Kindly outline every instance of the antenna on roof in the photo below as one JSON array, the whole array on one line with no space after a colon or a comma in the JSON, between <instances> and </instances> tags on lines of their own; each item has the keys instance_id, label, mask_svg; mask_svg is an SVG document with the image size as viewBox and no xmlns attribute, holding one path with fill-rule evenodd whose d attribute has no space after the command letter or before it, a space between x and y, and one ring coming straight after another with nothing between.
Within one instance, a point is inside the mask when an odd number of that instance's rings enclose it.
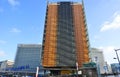
<instances>
[{"instance_id":1,"label":"antenna on roof","mask_svg":"<svg viewBox=\"0 0 120 77\"><path fill-rule=\"evenodd\" d=\"M46 0L47 4L49 4L49 0Z\"/></svg>"},{"instance_id":2,"label":"antenna on roof","mask_svg":"<svg viewBox=\"0 0 120 77\"><path fill-rule=\"evenodd\" d=\"M82 4L84 8L84 0L82 0Z\"/></svg>"}]
</instances>

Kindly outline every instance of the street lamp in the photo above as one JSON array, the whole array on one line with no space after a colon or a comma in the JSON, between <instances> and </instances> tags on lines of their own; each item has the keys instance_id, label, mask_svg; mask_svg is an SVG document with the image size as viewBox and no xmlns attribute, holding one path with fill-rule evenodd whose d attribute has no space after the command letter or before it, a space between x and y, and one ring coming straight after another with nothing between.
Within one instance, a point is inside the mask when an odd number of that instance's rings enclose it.
<instances>
[{"instance_id":1,"label":"street lamp","mask_svg":"<svg viewBox=\"0 0 120 77\"><path fill-rule=\"evenodd\" d=\"M98 61L98 57L96 56L95 58L97 71L98 77L101 77L100 73L100 69Z\"/></svg>"},{"instance_id":2,"label":"street lamp","mask_svg":"<svg viewBox=\"0 0 120 77\"><path fill-rule=\"evenodd\" d=\"M114 49L116 53L116 55L120 66L120 62L119 57L117 51L119 51L120 49Z\"/></svg>"}]
</instances>

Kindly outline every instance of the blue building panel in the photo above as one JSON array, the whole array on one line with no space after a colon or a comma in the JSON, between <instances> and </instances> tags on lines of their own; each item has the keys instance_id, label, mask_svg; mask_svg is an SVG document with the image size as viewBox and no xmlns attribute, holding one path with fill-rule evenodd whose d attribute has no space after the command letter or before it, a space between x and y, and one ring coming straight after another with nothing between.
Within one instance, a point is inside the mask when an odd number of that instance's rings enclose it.
<instances>
[{"instance_id":1,"label":"blue building panel","mask_svg":"<svg viewBox=\"0 0 120 77\"><path fill-rule=\"evenodd\" d=\"M115 73L120 73L120 67L119 63L113 63L112 65L111 63L112 72Z\"/></svg>"},{"instance_id":2,"label":"blue building panel","mask_svg":"<svg viewBox=\"0 0 120 77\"><path fill-rule=\"evenodd\" d=\"M36 68L40 66L41 64L41 54L42 46L38 44L19 44L17 49L17 53L16 54L14 67L11 69L14 71L25 71L32 72L36 72Z\"/></svg>"}]
</instances>

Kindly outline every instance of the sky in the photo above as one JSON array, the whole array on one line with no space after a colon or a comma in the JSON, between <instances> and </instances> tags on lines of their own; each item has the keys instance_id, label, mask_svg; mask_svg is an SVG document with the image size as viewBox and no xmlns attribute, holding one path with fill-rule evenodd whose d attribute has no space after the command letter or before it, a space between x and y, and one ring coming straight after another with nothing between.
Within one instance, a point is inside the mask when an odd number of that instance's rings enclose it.
<instances>
[{"instance_id":1,"label":"sky","mask_svg":"<svg viewBox=\"0 0 120 77\"><path fill-rule=\"evenodd\" d=\"M7 60L14 60L16 55L17 47L18 44L42 44L42 40L44 27L45 20L46 6L46 0L0 0L0 61ZM117 63L118 61L112 58L116 57L114 49L119 49L120 47L120 0L84 0L84 4L86 17L86 21L87 23L89 36L90 44L91 47L98 48L102 50L104 54L105 61L106 61L109 63ZM67 1L65 0L49 0L50 2L61 1ZM76 2L81 2L81 0L73 0ZM120 58L120 51L118 51L118 54ZM72 0L66 0L69 1L74 1Z\"/></svg>"}]
</instances>

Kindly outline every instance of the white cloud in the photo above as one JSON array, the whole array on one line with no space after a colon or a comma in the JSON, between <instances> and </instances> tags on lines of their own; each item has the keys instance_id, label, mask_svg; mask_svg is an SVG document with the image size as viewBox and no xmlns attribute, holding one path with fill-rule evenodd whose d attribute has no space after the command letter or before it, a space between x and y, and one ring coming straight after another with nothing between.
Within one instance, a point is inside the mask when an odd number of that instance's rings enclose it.
<instances>
[{"instance_id":1,"label":"white cloud","mask_svg":"<svg viewBox=\"0 0 120 77\"><path fill-rule=\"evenodd\" d=\"M10 32L16 33L20 33L22 31L16 28L12 28Z\"/></svg>"},{"instance_id":2,"label":"white cloud","mask_svg":"<svg viewBox=\"0 0 120 77\"><path fill-rule=\"evenodd\" d=\"M0 50L0 57L2 57L6 55L4 51Z\"/></svg>"},{"instance_id":3,"label":"white cloud","mask_svg":"<svg viewBox=\"0 0 120 77\"><path fill-rule=\"evenodd\" d=\"M38 42L38 44L41 44L41 42Z\"/></svg>"},{"instance_id":4,"label":"white cloud","mask_svg":"<svg viewBox=\"0 0 120 77\"><path fill-rule=\"evenodd\" d=\"M6 44L6 41L2 40L0 40L0 44Z\"/></svg>"},{"instance_id":5,"label":"white cloud","mask_svg":"<svg viewBox=\"0 0 120 77\"><path fill-rule=\"evenodd\" d=\"M114 29L120 29L120 13L116 12L113 16L113 20L111 22L109 21L104 22L104 24L102 26L101 31L100 29L101 32Z\"/></svg>"},{"instance_id":6,"label":"white cloud","mask_svg":"<svg viewBox=\"0 0 120 77\"><path fill-rule=\"evenodd\" d=\"M112 58L116 58L116 55L114 49L118 48L114 46L107 46L105 47L100 47L100 49L102 49L104 54L105 62L106 60L109 64L114 63L118 63L118 61Z\"/></svg>"},{"instance_id":7,"label":"white cloud","mask_svg":"<svg viewBox=\"0 0 120 77\"><path fill-rule=\"evenodd\" d=\"M8 2L10 5L14 7L20 4L21 3L17 0L8 0Z\"/></svg>"}]
</instances>

